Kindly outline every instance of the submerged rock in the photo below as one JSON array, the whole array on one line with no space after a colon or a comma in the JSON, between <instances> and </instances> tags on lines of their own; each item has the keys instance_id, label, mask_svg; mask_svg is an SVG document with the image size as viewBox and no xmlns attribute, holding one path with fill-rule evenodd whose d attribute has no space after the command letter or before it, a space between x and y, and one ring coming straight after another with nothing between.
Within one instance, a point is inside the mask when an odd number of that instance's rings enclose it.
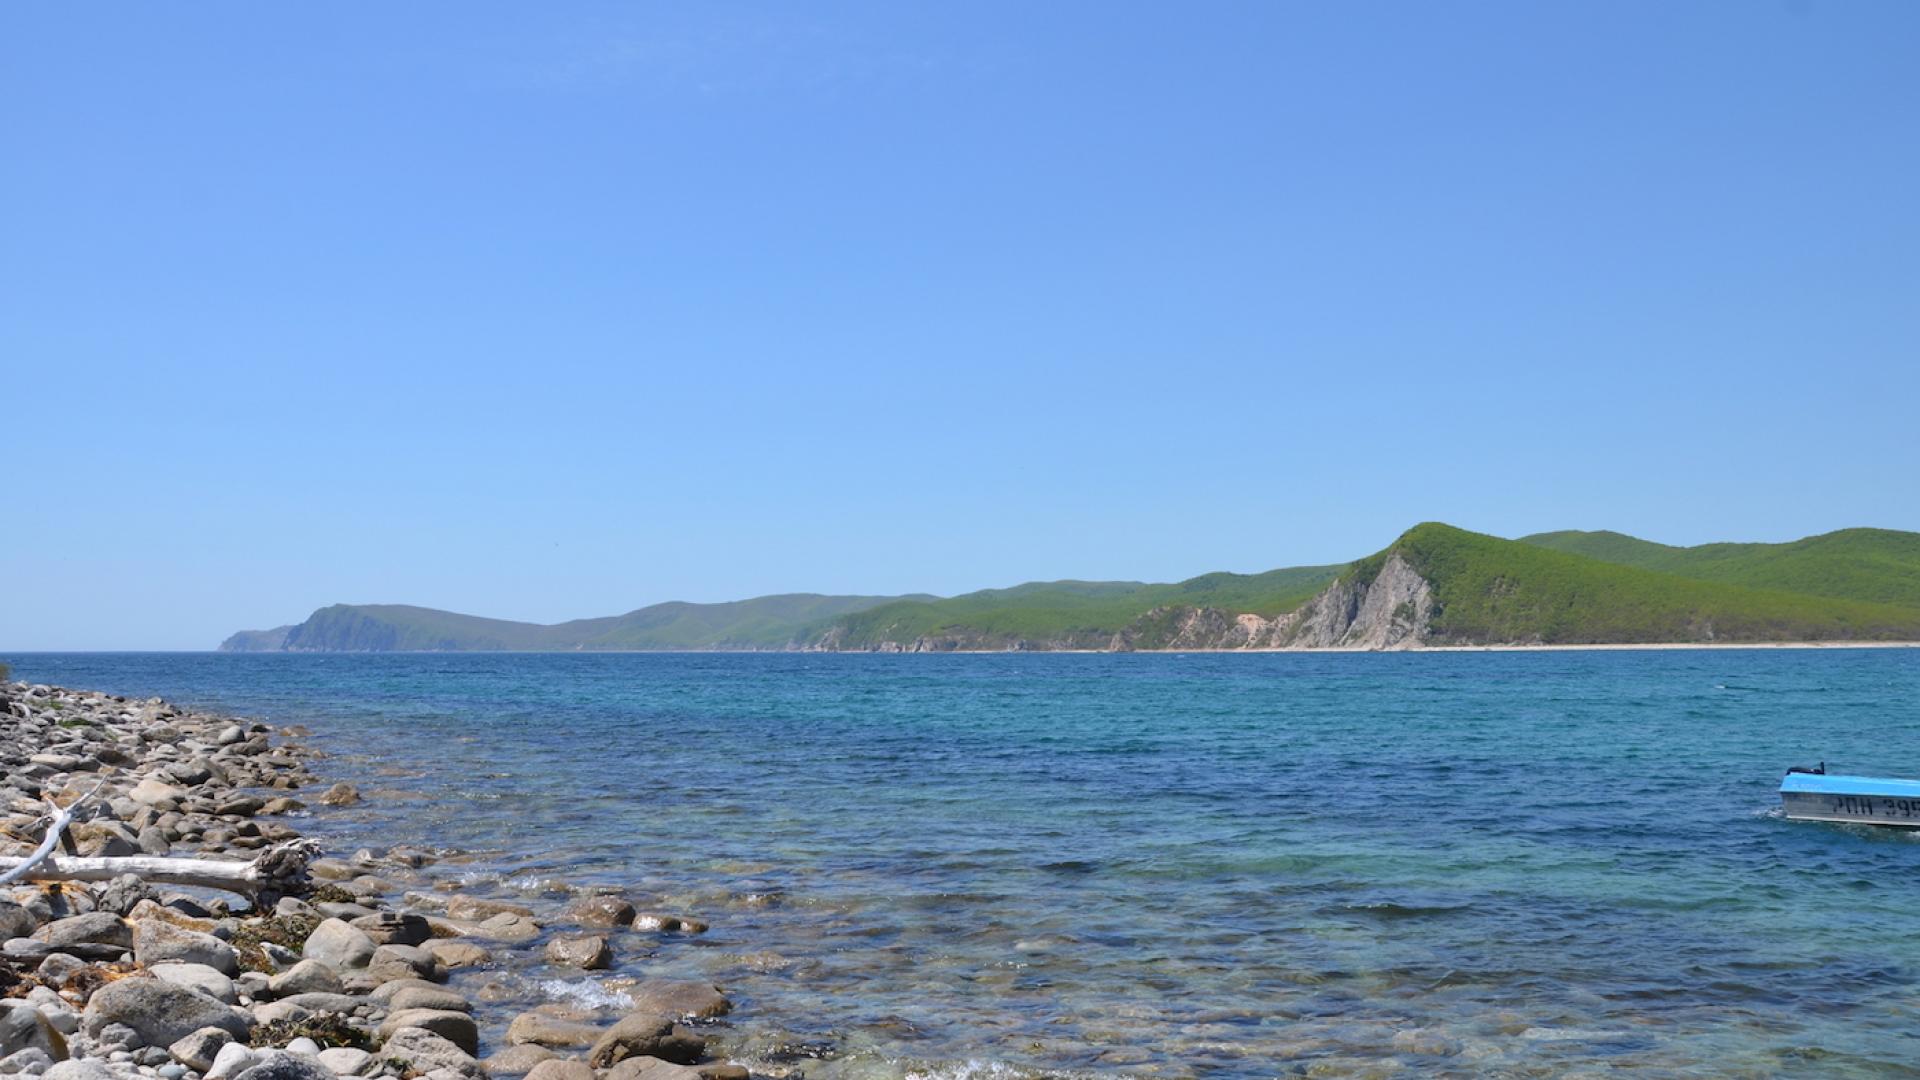
<instances>
[{"instance_id":1,"label":"submerged rock","mask_svg":"<svg viewBox=\"0 0 1920 1080\"><path fill-rule=\"evenodd\" d=\"M630 991L634 1011L652 1013L673 1017L702 1019L723 1016L732 1009L731 1001L716 986L696 980L651 980Z\"/></svg>"},{"instance_id":2,"label":"submerged rock","mask_svg":"<svg viewBox=\"0 0 1920 1080\"><path fill-rule=\"evenodd\" d=\"M580 1014L552 1005L519 1014L511 1023L505 1039L510 1045L533 1044L551 1048L585 1047L593 1045L600 1039L602 1032L598 1026L577 1019ZM565 1012L573 1015L556 1015Z\"/></svg>"}]
</instances>

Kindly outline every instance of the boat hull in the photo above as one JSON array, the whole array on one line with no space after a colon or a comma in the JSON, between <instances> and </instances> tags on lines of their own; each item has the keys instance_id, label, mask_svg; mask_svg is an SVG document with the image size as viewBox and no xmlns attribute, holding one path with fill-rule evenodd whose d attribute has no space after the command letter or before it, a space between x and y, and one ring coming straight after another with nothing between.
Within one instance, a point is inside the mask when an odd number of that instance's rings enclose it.
<instances>
[{"instance_id":1,"label":"boat hull","mask_svg":"<svg viewBox=\"0 0 1920 1080\"><path fill-rule=\"evenodd\" d=\"M1920 829L1920 781L1796 773L1787 775L1780 789L1783 811L1788 819L1864 824Z\"/></svg>"}]
</instances>

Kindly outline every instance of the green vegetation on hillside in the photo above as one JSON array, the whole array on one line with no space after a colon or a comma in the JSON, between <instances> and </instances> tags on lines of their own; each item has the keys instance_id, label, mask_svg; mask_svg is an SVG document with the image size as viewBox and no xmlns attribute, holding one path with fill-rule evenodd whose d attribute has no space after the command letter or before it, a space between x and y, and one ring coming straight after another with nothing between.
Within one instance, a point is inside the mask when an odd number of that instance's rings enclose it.
<instances>
[{"instance_id":1,"label":"green vegetation on hillside","mask_svg":"<svg viewBox=\"0 0 1920 1080\"><path fill-rule=\"evenodd\" d=\"M1920 610L1701 580L1614 563L1527 542L1505 540L1430 522L1407 532L1386 552L1358 564L1362 572L1396 550L1432 585L1436 606L1430 629L1431 642L1474 644L1513 642L1566 643L1920 639Z\"/></svg>"},{"instance_id":2,"label":"green vegetation on hillside","mask_svg":"<svg viewBox=\"0 0 1920 1080\"><path fill-rule=\"evenodd\" d=\"M961 640L968 647L1049 646L1059 648L1104 648L1114 635L1156 609L1168 607L1213 607L1232 613L1280 615L1298 607L1333 580L1341 566L1314 566L1282 569L1254 575L1215 572L1174 584L1064 581L1028 584L1009 589L987 590L941 600L896 602L840 619L832 626L829 641L839 648L870 648L889 642L905 645L923 638Z\"/></svg>"},{"instance_id":3,"label":"green vegetation on hillside","mask_svg":"<svg viewBox=\"0 0 1920 1080\"><path fill-rule=\"evenodd\" d=\"M1803 640L1920 640L1920 534L1854 528L1783 544L1712 544L1680 549L1610 532L1546 532L1514 542L1431 522L1411 529L1386 549L1349 565L1287 568L1254 575L1214 573L1171 584L1075 581L1035 582L948 598L783 595L719 604L665 603L620 615L545 626L400 605L334 605L293 627L235 634L223 649L348 651L780 649L1025 649L1273 646L1306 632L1299 621L1249 629L1234 617L1249 614L1271 619L1297 611L1338 577L1367 586L1397 552L1428 582L1434 604L1425 635L1433 644L1725 642ZM1311 617L1323 622L1346 601L1340 599Z\"/></svg>"},{"instance_id":4,"label":"green vegetation on hillside","mask_svg":"<svg viewBox=\"0 0 1920 1080\"><path fill-rule=\"evenodd\" d=\"M408 605L335 605L317 610L304 623L278 631L241 632L221 646L228 651L551 651L781 648L818 623L897 599L893 597L833 596L786 594L718 604L663 603L620 615L548 625L492 619Z\"/></svg>"},{"instance_id":5,"label":"green vegetation on hillside","mask_svg":"<svg viewBox=\"0 0 1920 1080\"><path fill-rule=\"evenodd\" d=\"M1690 547L1671 547L1612 532L1553 532L1524 537L1522 542L1610 562L1700 580L1838 599L1920 607L1920 533L1856 527L1785 543L1716 543Z\"/></svg>"}]
</instances>

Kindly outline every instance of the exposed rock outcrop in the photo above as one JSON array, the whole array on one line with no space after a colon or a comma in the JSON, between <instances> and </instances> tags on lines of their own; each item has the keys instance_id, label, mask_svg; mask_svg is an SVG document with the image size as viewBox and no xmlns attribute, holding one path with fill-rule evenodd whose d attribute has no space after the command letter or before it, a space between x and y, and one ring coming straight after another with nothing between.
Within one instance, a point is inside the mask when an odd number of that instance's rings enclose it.
<instances>
[{"instance_id":1,"label":"exposed rock outcrop","mask_svg":"<svg viewBox=\"0 0 1920 1080\"><path fill-rule=\"evenodd\" d=\"M1431 586L1397 551L1390 555L1372 581L1364 583L1347 577L1335 582L1297 613L1297 625L1287 631L1287 643L1290 647L1375 650L1416 648L1424 643L1432 610Z\"/></svg>"},{"instance_id":2,"label":"exposed rock outcrop","mask_svg":"<svg viewBox=\"0 0 1920 1080\"><path fill-rule=\"evenodd\" d=\"M1270 618L1248 613L1235 614L1209 607L1166 607L1154 609L1113 637L1106 647L1115 650L1203 650L1319 649L1392 650L1416 648L1425 643L1433 607L1431 586L1398 552L1391 554L1371 581L1346 578L1336 581L1297 611Z\"/></svg>"}]
</instances>

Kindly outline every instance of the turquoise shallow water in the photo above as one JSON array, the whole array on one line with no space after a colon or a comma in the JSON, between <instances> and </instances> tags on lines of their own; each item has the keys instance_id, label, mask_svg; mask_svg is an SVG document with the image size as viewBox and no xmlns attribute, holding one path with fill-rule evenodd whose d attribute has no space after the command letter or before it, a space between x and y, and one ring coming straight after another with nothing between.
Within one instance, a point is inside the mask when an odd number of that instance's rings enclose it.
<instances>
[{"instance_id":1,"label":"turquoise shallow water","mask_svg":"<svg viewBox=\"0 0 1920 1080\"><path fill-rule=\"evenodd\" d=\"M796 1062L807 1076L1091 1073L1239 1077L1397 1072L1520 1076L1634 1070L1657 1075L1920 1074L1920 845L1914 834L1779 820L1775 790L1786 765L1823 759L1849 771L1920 776L1920 651L1758 651L1190 656L1149 655L21 655L15 677L175 700L312 726L336 773L393 777L351 826L352 836L474 850L473 873L619 884L709 918L714 929L691 946L629 967L712 976L740 1001L731 1046L750 1060Z\"/></svg>"}]
</instances>

